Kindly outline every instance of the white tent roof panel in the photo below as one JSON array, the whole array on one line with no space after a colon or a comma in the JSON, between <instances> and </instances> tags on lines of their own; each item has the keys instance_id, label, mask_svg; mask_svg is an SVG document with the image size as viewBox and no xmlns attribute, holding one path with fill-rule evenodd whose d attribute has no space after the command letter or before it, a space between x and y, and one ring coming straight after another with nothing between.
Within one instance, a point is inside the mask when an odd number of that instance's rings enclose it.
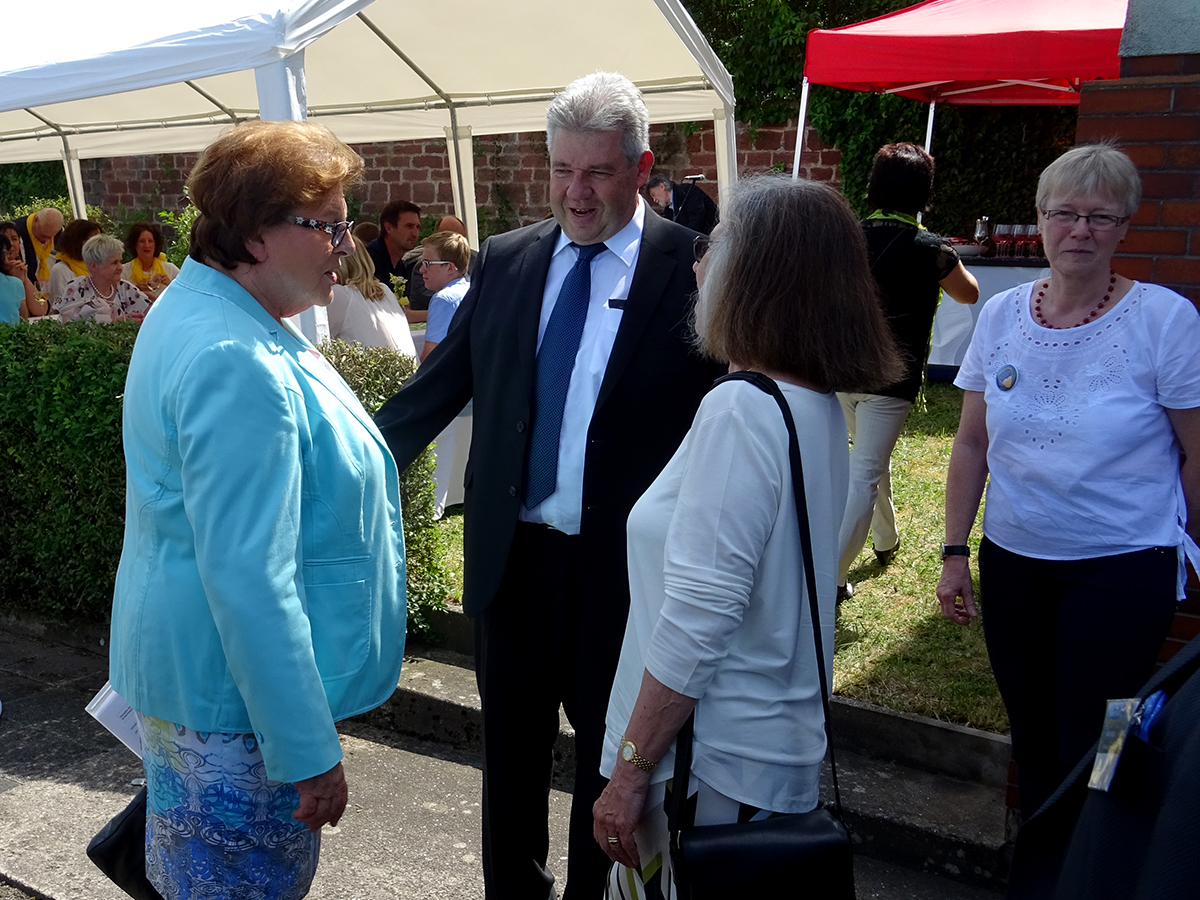
<instances>
[{"instance_id":1,"label":"white tent roof panel","mask_svg":"<svg viewBox=\"0 0 1200 900\"><path fill-rule=\"evenodd\" d=\"M160 5L153 19L163 36L129 48L129 38L145 35L101 7L92 7L56 23L55 60L48 64L24 47L21 55L6 54L0 76L0 162L62 158L62 134L81 158L200 150L233 121L227 111L242 119L258 116L258 95L253 67L273 62L308 44L304 58L308 113L350 142L443 137L451 119L439 91L457 105L458 123L478 134L542 130L549 97L580 75L599 69L617 70L642 87L654 122L712 120L715 110L733 109L733 83L677 0L518 0L502 4L489 0L460 0L437 34L423 6L402 0L205 0L199 9L177 3ZM31 22L38 10L26 4L9 11L6 23L12 33L35 33ZM390 40L437 86L436 91L389 46Z\"/></svg>"}]
</instances>

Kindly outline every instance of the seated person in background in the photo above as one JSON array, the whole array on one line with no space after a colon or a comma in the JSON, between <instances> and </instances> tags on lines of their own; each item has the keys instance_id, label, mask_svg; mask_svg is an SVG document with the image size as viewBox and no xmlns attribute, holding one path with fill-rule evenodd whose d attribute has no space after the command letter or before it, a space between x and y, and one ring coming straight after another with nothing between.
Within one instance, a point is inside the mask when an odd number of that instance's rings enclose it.
<instances>
[{"instance_id":1,"label":"seated person in background","mask_svg":"<svg viewBox=\"0 0 1200 900\"><path fill-rule=\"evenodd\" d=\"M388 290L393 288L392 276L399 276L407 279L409 288L413 288L412 263L406 263L406 255L418 246L420 227L420 208L409 201L393 201L385 206L379 217L380 236L366 244L366 248L374 263L374 275ZM423 311L419 318L409 317L409 321L425 321ZM427 306L421 305L421 311Z\"/></svg>"},{"instance_id":2,"label":"seated person in background","mask_svg":"<svg viewBox=\"0 0 1200 900\"><path fill-rule=\"evenodd\" d=\"M119 240L109 235L97 234L83 244L82 256L89 269L89 276L75 279L68 284L62 302L57 309L64 321L81 320L92 320L103 323L126 319L141 320L151 303L132 283L121 279L121 259L123 247Z\"/></svg>"},{"instance_id":3,"label":"seated person in background","mask_svg":"<svg viewBox=\"0 0 1200 900\"><path fill-rule=\"evenodd\" d=\"M456 233L469 240L469 236L465 224L455 215L446 215L439 220L434 230L436 232L446 231ZM478 252L474 249L470 250L470 261L467 270L468 279L474 275L477 266Z\"/></svg>"},{"instance_id":4,"label":"seated person in background","mask_svg":"<svg viewBox=\"0 0 1200 900\"><path fill-rule=\"evenodd\" d=\"M422 241L422 257L419 267L426 287L432 294L429 306L425 343L421 356L423 361L436 345L446 337L453 317L469 288L465 276L470 258L470 248L465 237L452 232L436 232Z\"/></svg>"},{"instance_id":5,"label":"seated person in background","mask_svg":"<svg viewBox=\"0 0 1200 900\"><path fill-rule=\"evenodd\" d=\"M101 232L100 224L84 219L77 219L69 222L56 239L56 260L51 267L46 290L50 297L53 306L61 302L68 283L75 278L88 276L88 269L82 258L82 247L88 239Z\"/></svg>"},{"instance_id":6,"label":"seated person in background","mask_svg":"<svg viewBox=\"0 0 1200 900\"><path fill-rule=\"evenodd\" d=\"M379 237L381 232L379 226L373 222L367 221L356 224L351 233L356 245L360 244L364 246Z\"/></svg>"},{"instance_id":7,"label":"seated person in background","mask_svg":"<svg viewBox=\"0 0 1200 900\"><path fill-rule=\"evenodd\" d=\"M375 279L373 263L363 244L356 239L353 253L342 258L338 272L338 283L333 285L332 298L327 310L331 338L360 344L366 347L385 347L407 355L416 361L417 354L407 319L394 294Z\"/></svg>"},{"instance_id":8,"label":"seated person in background","mask_svg":"<svg viewBox=\"0 0 1200 900\"><path fill-rule=\"evenodd\" d=\"M56 208L44 208L14 223L21 239L23 248L23 256L30 270L30 278L40 290L45 290L50 276L50 270L55 249L55 238L61 232L63 225L63 214Z\"/></svg>"},{"instance_id":9,"label":"seated person in background","mask_svg":"<svg viewBox=\"0 0 1200 900\"><path fill-rule=\"evenodd\" d=\"M46 314L46 302L35 297L35 288L29 278L26 265L19 257L14 255L8 238L0 231L0 322L13 324L32 315L37 316Z\"/></svg>"},{"instance_id":10,"label":"seated person in background","mask_svg":"<svg viewBox=\"0 0 1200 900\"><path fill-rule=\"evenodd\" d=\"M121 277L139 288L150 301L156 300L164 288L179 274L179 268L167 260L163 252L163 235L158 225L150 222L138 222L131 226L125 239L125 249L132 257L131 261L122 266Z\"/></svg>"},{"instance_id":11,"label":"seated person in background","mask_svg":"<svg viewBox=\"0 0 1200 900\"><path fill-rule=\"evenodd\" d=\"M676 185L664 174L657 174L650 177L647 182L647 194L656 205L663 208L663 217L703 234L710 234L718 222L719 216L716 205L708 195L694 183Z\"/></svg>"},{"instance_id":12,"label":"seated person in background","mask_svg":"<svg viewBox=\"0 0 1200 900\"><path fill-rule=\"evenodd\" d=\"M9 259L17 258L24 262L23 245L15 224L11 221L0 221L0 234L8 239L10 247L7 255Z\"/></svg>"}]
</instances>

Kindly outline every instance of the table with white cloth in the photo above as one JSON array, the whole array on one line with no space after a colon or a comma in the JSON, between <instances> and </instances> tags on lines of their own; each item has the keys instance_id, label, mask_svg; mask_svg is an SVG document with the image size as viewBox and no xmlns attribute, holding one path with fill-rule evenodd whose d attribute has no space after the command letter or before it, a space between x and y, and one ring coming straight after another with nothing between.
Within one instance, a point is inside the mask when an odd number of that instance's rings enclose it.
<instances>
[{"instance_id":1,"label":"table with white cloth","mask_svg":"<svg viewBox=\"0 0 1200 900\"><path fill-rule=\"evenodd\" d=\"M979 282L979 300L975 305L960 304L944 293L934 320L928 367L929 378L935 380L952 380L962 362L974 331L979 314L985 302L994 295L1017 285L1048 277L1050 272L1045 260L1033 259L996 259L963 257L964 266Z\"/></svg>"}]
</instances>

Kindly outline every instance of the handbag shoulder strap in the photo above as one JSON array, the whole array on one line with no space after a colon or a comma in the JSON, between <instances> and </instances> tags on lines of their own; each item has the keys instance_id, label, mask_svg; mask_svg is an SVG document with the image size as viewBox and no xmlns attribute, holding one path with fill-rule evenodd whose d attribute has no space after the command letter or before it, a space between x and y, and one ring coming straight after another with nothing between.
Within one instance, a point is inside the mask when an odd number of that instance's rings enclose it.
<instances>
[{"instance_id":1,"label":"handbag shoulder strap","mask_svg":"<svg viewBox=\"0 0 1200 900\"><path fill-rule=\"evenodd\" d=\"M842 811L831 727L829 699L830 693L826 671L816 586L811 534L797 431L790 408L776 382L758 372L738 371L717 379L713 386L736 380L749 382L774 398L781 411L789 436L789 457L807 591L824 715L824 725L833 781L835 814L841 821ZM677 741L673 787L668 808L668 826L674 841L679 829L690 775L694 721L694 712L681 729Z\"/></svg>"}]
</instances>

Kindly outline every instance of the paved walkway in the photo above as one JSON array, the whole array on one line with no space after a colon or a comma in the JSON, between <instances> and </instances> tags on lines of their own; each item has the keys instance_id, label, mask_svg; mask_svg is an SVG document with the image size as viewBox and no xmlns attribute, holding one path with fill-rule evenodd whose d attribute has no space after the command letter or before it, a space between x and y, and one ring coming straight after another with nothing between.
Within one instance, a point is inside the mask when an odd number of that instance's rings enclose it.
<instances>
[{"instance_id":1,"label":"paved walkway","mask_svg":"<svg viewBox=\"0 0 1200 900\"><path fill-rule=\"evenodd\" d=\"M27 900L30 896L55 900L122 900L126 896L93 867L82 851L90 838L136 791L129 781L140 776L140 762L82 710L106 678L107 660L101 647L92 650L0 630L0 893L0 900ZM403 736L361 721L350 721L341 727L351 802L341 826L324 832L321 866L311 896L333 900L375 900L379 898L445 898L449 900L477 900L483 896L479 830L480 774L473 751ZM859 898L873 900L994 900L999 893L858 857ZM551 861L560 872L565 854L569 794L552 791Z\"/></svg>"}]
</instances>

